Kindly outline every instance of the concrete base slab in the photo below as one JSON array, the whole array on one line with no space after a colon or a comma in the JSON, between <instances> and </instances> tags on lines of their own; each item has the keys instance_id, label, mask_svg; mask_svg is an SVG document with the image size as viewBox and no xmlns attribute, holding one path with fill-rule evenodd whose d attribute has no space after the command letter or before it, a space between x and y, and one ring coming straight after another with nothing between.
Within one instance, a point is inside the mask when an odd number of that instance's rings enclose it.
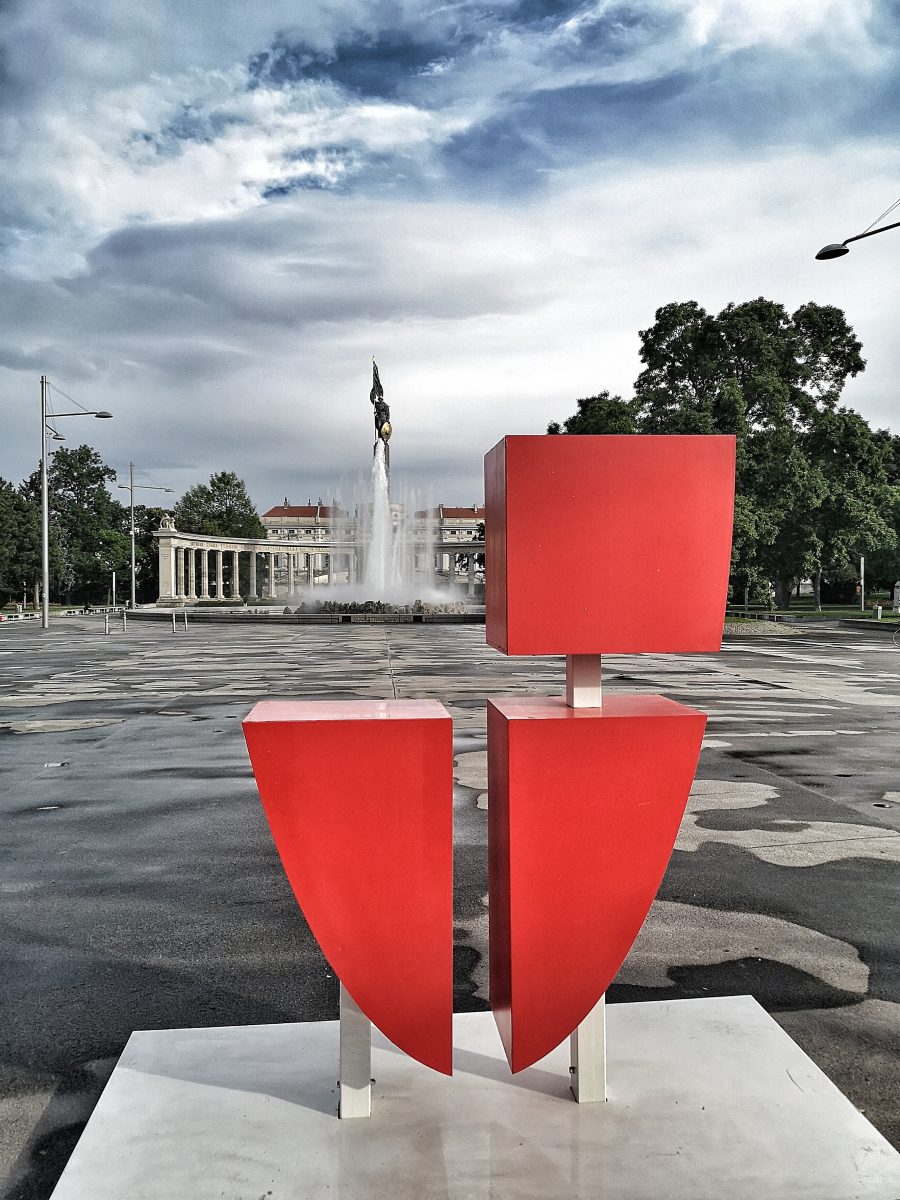
<instances>
[{"instance_id":1,"label":"concrete base slab","mask_svg":"<svg viewBox=\"0 0 900 1200\"><path fill-rule=\"evenodd\" d=\"M577 1106L569 1093L568 1042L532 1068L511 1077L489 1012L455 1017L455 1075L449 1080L406 1058L377 1033L373 1039L373 1117L354 1121L337 1120L338 1022L140 1032L133 1034L53 1195L53 1200L279 1200L290 1197L501 1198L602 1197L618 1200L701 1199L892 1200L900 1195L900 1156L751 997L608 1005L609 1101Z\"/></svg>"}]
</instances>

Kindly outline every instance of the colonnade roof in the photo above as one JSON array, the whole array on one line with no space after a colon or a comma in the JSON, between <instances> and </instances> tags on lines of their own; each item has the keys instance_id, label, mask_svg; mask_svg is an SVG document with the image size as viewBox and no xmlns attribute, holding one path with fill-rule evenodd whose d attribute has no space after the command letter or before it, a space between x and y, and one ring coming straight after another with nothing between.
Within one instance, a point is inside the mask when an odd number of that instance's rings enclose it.
<instances>
[{"instance_id":1,"label":"colonnade roof","mask_svg":"<svg viewBox=\"0 0 900 1200\"><path fill-rule=\"evenodd\" d=\"M305 551L319 554L331 551L351 552L359 549L356 541L343 541L333 538L303 540L299 538L256 538L244 539L191 533L169 528L153 530L153 536L161 541L167 540L185 545L192 544L197 549L248 552L255 549L260 554ZM447 551L455 548L480 549L484 547L484 540L470 540L453 539L444 541L434 541L434 548L438 551Z\"/></svg>"}]
</instances>

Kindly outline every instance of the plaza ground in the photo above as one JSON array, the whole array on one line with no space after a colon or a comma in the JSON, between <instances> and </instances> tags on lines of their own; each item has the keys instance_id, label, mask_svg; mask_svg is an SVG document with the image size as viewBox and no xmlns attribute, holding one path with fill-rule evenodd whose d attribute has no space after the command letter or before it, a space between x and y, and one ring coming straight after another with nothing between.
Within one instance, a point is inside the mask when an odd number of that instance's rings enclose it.
<instances>
[{"instance_id":1,"label":"plaza ground","mask_svg":"<svg viewBox=\"0 0 900 1200\"><path fill-rule=\"evenodd\" d=\"M46 633L29 624L0 626L0 840L0 1013L0 1173L8 1200L35 1200L48 1196L131 1030L330 1019L337 1015L337 982L312 940L284 878L262 814L239 723L258 698L437 697L455 721L455 1007L465 1011L487 1007L485 696L562 691L563 664L557 659L507 659L485 646L482 626L196 626L173 634L170 624L136 623L105 638L101 618L57 619ZM900 859L900 782L897 764L900 655L889 634L819 627L786 636L729 634L721 655L612 657L604 661L609 689L658 692L710 712L694 791L670 866L647 923L609 995L612 1001L752 993L894 1144L900 1146L900 967L897 954Z\"/></svg>"}]
</instances>

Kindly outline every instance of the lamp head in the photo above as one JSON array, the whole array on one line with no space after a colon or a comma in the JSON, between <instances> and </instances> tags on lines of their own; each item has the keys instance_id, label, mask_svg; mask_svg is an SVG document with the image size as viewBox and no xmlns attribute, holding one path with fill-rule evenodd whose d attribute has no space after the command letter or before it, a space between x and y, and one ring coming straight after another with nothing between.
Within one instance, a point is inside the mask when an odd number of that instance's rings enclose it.
<instances>
[{"instance_id":1,"label":"lamp head","mask_svg":"<svg viewBox=\"0 0 900 1200\"><path fill-rule=\"evenodd\" d=\"M849 253L849 248L844 244L828 244L821 249L814 257L818 260L826 260L840 257Z\"/></svg>"},{"instance_id":2,"label":"lamp head","mask_svg":"<svg viewBox=\"0 0 900 1200\"><path fill-rule=\"evenodd\" d=\"M109 412L101 410L94 413L94 417L101 419L111 419L113 415Z\"/></svg>"}]
</instances>

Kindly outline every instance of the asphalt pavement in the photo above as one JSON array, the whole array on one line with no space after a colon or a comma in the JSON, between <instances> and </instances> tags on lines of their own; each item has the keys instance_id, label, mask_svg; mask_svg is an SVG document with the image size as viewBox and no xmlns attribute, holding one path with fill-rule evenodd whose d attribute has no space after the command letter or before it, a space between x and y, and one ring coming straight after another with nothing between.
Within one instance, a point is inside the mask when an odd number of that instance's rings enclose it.
<instances>
[{"instance_id":1,"label":"asphalt pavement","mask_svg":"<svg viewBox=\"0 0 900 1200\"><path fill-rule=\"evenodd\" d=\"M57 619L46 633L32 624L0 625L0 1175L7 1200L44 1200L50 1193L131 1030L330 1019L337 1017L338 983L313 941L284 878L262 813L239 724L258 698L434 697L455 717L455 1008L487 1008L486 785L485 696L562 692L564 667L559 659L507 659L485 646L483 626L188 627L142 622L104 636L102 617ZM609 657L603 681L611 690L659 692L711 714L692 798L659 897L608 998L617 1001L752 993L895 1145L900 1146L900 966L898 962L900 847L900 651L884 633L822 627L800 631L727 636L721 655Z\"/></svg>"}]
</instances>

